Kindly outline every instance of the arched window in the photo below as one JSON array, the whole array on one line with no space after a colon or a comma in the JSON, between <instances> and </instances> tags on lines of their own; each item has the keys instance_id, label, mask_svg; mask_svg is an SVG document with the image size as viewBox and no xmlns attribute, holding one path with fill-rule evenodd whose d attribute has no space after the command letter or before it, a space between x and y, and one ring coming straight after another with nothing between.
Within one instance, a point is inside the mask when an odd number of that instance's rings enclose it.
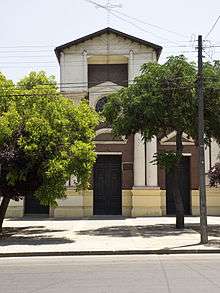
<instances>
[{"instance_id":1,"label":"arched window","mask_svg":"<svg viewBox=\"0 0 220 293\"><path fill-rule=\"evenodd\" d=\"M97 112L101 112L102 111L104 107L107 102L107 97L105 96L103 97L97 101L96 106L95 108Z\"/></svg>"}]
</instances>

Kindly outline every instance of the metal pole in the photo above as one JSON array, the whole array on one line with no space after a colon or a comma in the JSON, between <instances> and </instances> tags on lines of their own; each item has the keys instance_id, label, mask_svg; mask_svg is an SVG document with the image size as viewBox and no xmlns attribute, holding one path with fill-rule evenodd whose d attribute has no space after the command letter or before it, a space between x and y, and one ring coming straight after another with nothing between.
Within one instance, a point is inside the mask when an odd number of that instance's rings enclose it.
<instances>
[{"instance_id":1,"label":"metal pole","mask_svg":"<svg viewBox=\"0 0 220 293\"><path fill-rule=\"evenodd\" d=\"M208 243L208 239L207 218L206 196L205 175L205 169L204 146L204 107L203 84L203 62L202 57L203 59L202 52L203 46L202 41L202 37L200 34L198 37L198 131L199 153L199 184L200 206L200 223L201 243L203 244Z\"/></svg>"}]
</instances>

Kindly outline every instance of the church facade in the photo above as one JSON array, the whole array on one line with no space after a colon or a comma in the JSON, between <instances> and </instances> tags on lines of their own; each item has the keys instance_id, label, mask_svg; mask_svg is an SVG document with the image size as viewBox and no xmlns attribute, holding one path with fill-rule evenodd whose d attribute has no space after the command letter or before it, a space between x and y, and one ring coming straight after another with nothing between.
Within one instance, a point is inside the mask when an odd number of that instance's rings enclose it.
<instances>
[{"instance_id":1,"label":"church facade","mask_svg":"<svg viewBox=\"0 0 220 293\"><path fill-rule=\"evenodd\" d=\"M166 137L158 138L154 137L150 142L144 142L139 132L127 138L122 137L118 138L112 137L111 129L102 123L97 129L95 141L97 157L96 163L94 167L90 190L76 192L71 179L67 183L67 198L59 201L56 209L40 207L33 199L11 204L8 212L9 216L13 214L20 216L27 214L45 214L49 216L59 218L90 217L96 215L119 215L131 217L144 216L161 216L175 213L175 207L172 196L172 180L167 173L151 163L154 153L165 150L175 150L175 132L171 133ZM88 99L90 105L98 111L102 109L109 95L132 82L139 73L143 63L150 62L158 62L162 50L160 46L110 28L107 28L60 46L54 49L60 65L60 89L62 93L76 103L84 98ZM193 141L184 133L182 138L184 146L182 164L181 189L186 215L199 215L198 175L197 168L197 151ZM213 215L220 215L220 201L219 190L207 188L208 214ZM206 172L216 162L220 147L213 140L211 147L206 149Z\"/></svg>"}]
</instances>

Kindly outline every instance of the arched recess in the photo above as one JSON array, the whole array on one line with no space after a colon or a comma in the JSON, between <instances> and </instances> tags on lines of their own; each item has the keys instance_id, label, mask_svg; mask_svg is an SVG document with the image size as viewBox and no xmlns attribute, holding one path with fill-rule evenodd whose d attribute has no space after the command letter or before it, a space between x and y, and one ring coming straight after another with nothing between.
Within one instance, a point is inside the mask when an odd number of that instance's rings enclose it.
<instances>
[{"instance_id":1,"label":"arched recess","mask_svg":"<svg viewBox=\"0 0 220 293\"><path fill-rule=\"evenodd\" d=\"M126 144L127 142L127 138L126 140L125 136L119 137L114 137L112 134L112 129L110 128L100 128L102 129L98 129L96 132L95 144Z\"/></svg>"}]
</instances>

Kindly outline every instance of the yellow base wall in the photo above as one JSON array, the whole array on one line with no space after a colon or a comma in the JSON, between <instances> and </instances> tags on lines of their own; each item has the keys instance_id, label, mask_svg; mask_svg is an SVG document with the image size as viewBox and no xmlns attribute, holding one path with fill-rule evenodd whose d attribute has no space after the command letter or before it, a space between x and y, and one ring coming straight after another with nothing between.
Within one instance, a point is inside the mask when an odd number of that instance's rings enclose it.
<instances>
[{"instance_id":1,"label":"yellow base wall","mask_svg":"<svg viewBox=\"0 0 220 293\"><path fill-rule=\"evenodd\" d=\"M122 190L122 215L126 217L153 216L166 216L166 191L158 188L141 188L143 189ZM77 192L72 188L68 188L66 198L58 201L58 207L54 209L51 207L49 216L56 218L72 218L93 217L93 191L89 190ZM207 209L208 215L213 215L220 216L220 188L207 188L206 192L207 198ZM15 202L11 200L5 217L23 217L24 213L24 201ZM191 207L193 216L199 216L199 190L191 190Z\"/></svg>"},{"instance_id":2,"label":"yellow base wall","mask_svg":"<svg viewBox=\"0 0 220 293\"><path fill-rule=\"evenodd\" d=\"M79 218L87 216L89 216L92 214L91 205L92 191L77 191L73 188L68 188L66 192L67 197L63 199L59 200L57 200L58 206L57 208L53 209L53 212L50 214L55 218Z\"/></svg>"},{"instance_id":3,"label":"yellow base wall","mask_svg":"<svg viewBox=\"0 0 220 293\"><path fill-rule=\"evenodd\" d=\"M151 189L133 189L132 192L132 211L131 215L132 217L145 216L162 216L162 200L161 191L158 187L158 189L154 188L155 189L149 188Z\"/></svg>"},{"instance_id":4,"label":"yellow base wall","mask_svg":"<svg viewBox=\"0 0 220 293\"><path fill-rule=\"evenodd\" d=\"M85 217L89 217L93 216L93 190L89 190L78 192L77 192L73 189L69 188L67 191L67 198L57 201L58 203L58 207L52 210L51 215L52 217L59 218L64 218ZM131 216L132 204L132 194L131 190L123 190L122 193L122 215L126 217L130 217Z\"/></svg>"},{"instance_id":5,"label":"yellow base wall","mask_svg":"<svg viewBox=\"0 0 220 293\"><path fill-rule=\"evenodd\" d=\"M11 200L10 201L8 208L6 212L6 217L7 217L11 218L9 217L19 218L23 217L24 213L24 201L22 200L17 201Z\"/></svg>"},{"instance_id":6,"label":"yellow base wall","mask_svg":"<svg viewBox=\"0 0 220 293\"><path fill-rule=\"evenodd\" d=\"M132 191L130 190L123 190L122 193L122 216L127 217L131 217L132 209Z\"/></svg>"},{"instance_id":7,"label":"yellow base wall","mask_svg":"<svg viewBox=\"0 0 220 293\"><path fill-rule=\"evenodd\" d=\"M220 216L220 188L206 188L207 207L207 214L211 216ZM199 191L197 190L193 190L192 193L192 215L197 216L199 216L200 211L199 210Z\"/></svg>"}]
</instances>

